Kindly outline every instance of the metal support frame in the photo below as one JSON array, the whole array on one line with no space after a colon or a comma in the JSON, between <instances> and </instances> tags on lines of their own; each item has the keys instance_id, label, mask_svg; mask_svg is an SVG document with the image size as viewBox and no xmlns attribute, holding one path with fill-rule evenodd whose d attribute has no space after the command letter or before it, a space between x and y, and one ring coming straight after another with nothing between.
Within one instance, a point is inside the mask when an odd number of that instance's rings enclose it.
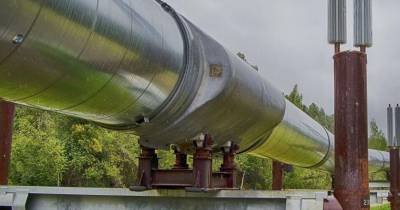
<instances>
[{"instance_id":1,"label":"metal support frame","mask_svg":"<svg viewBox=\"0 0 400 210\"><path fill-rule=\"evenodd\" d=\"M237 189L237 172L235 162L235 157L236 153L239 149L238 145L234 144L224 148L223 150L223 162L218 172L212 172L212 162L213 158L212 151L212 147L213 142L211 136L205 135L202 139L194 141L195 152L193 156L193 169L189 169L187 162L187 154L181 152L178 148L174 148L175 154L175 163L172 169L159 169L157 155L154 149L143 147L139 159L139 170L137 179L138 181L135 186L130 187L131 190L136 191L140 191L152 189L169 188L184 188L188 191L208 191L218 189Z\"/></svg>"},{"instance_id":2,"label":"metal support frame","mask_svg":"<svg viewBox=\"0 0 400 210\"><path fill-rule=\"evenodd\" d=\"M140 190L151 189L152 187L152 181L153 177L152 176L152 172L153 170L158 168L158 160L157 155L155 151L155 149L143 147L141 147L141 153L139 157L139 164L136 188L133 190Z\"/></svg>"},{"instance_id":3,"label":"metal support frame","mask_svg":"<svg viewBox=\"0 0 400 210\"><path fill-rule=\"evenodd\" d=\"M177 150L175 150L175 165L173 167L174 170L188 169L189 167L189 165L187 163L187 154L181 152Z\"/></svg>"},{"instance_id":4,"label":"metal support frame","mask_svg":"<svg viewBox=\"0 0 400 210\"><path fill-rule=\"evenodd\" d=\"M284 170L284 164L278 161L276 161L274 160L272 164L272 190L278 190L276 191L283 190L283 186Z\"/></svg>"},{"instance_id":5,"label":"metal support frame","mask_svg":"<svg viewBox=\"0 0 400 210\"><path fill-rule=\"evenodd\" d=\"M193 167L194 187L203 190L211 188L212 166L212 149L211 147L213 142L210 136L206 134L204 141L198 142L195 144L196 150L193 156Z\"/></svg>"},{"instance_id":6,"label":"metal support frame","mask_svg":"<svg viewBox=\"0 0 400 210\"><path fill-rule=\"evenodd\" d=\"M9 167L11 156L12 133L13 127L13 122L15 109L15 105L8 102L0 101L0 185L5 185L8 183Z\"/></svg>"},{"instance_id":7,"label":"metal support frame","mask_svg":"<svg viewBox=\"0 0 400 210\"><path fill-rule=\"evenodd\" d=\"M368 132L367 109L367 80L366 69L367 57L365 53L347 51L334 55L335 67L335 185L334 194L342 206L344 210L352 210L369 209L370 204L369 197L368 174Z\"/></svg>"},{"instance_id":8,"label":"metal support frame","mask_svg":"<svg viewBox=\"0 0 400 210\"><path fill-rule=\"evenodd\" d=\"M239 146L235 144L228 147L226 151L224 149L223 154L223 164L222 164L220 169L221 173L221 175L225 175L225 179L226 183L220 187L230 188L234 188L236 187L237 179L237 171L235 161L235 157L238 150L239 152Z\"/></svg>"},{"instance_id":9,"label":"metal support frame","mask_svg":"<svg viewBox=\"0 0 400 210\"><path fill-rule=\"evenodd\" d=\"M389 202L390 200L391 208L393 210L400 210L400 199L399 195L400 191L400 173L399 168L400 170L399 163L400 165L399 148L397 147L390 147L390 194L388 197Z\"/></svg>"}]
</instances>

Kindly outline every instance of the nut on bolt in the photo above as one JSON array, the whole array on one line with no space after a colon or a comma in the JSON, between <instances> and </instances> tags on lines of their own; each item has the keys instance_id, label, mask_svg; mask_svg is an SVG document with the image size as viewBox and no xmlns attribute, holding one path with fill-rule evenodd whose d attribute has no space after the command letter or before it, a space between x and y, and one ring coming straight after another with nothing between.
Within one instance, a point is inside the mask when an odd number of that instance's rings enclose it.
<instances>
[{"instance_id":1,"label":"nut on bolt","mask_svg":"<svg viewBox=\"0 0 400 210\"><path fill-rule=\"evenodd\" d=\"M14 37L12 40L12 43L15 44L21 44L24 40L24 35L22 34L18 34L15 36Z\"/></svg>"}]
</instances>

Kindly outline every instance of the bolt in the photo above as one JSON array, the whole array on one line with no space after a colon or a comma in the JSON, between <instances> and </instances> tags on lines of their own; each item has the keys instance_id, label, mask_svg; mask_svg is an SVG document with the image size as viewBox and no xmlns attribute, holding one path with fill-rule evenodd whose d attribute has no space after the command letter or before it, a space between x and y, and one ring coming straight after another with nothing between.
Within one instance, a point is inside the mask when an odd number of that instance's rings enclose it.
<instances>
[{"instance_id":1,"label":"bolt","mask_svg":"<svg viewBox=\"0 0 400 210\"><path fill-rule=\"evenodd\" d=\"M164 2L161 4L161 5L163 9L167 12L172 12L173 10L171 6Z\"/></svg>"},{"instance_id":2,"label":"bolt","mask_svg":"<svg viewBox=\"0 0 400 210\"><path fill-rule=\"evenodd\" d=\"M24 40L24 35L22 34L17 34L13 39L13 41L12 39L13 44L21 44Z\"/></svg>"}]
</instances>

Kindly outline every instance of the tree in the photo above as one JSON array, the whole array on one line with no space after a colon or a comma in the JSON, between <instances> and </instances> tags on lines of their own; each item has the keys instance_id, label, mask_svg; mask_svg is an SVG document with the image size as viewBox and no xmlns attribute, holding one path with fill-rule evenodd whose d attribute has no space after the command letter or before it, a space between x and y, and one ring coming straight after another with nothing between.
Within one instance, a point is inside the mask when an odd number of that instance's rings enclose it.
<instances>
[{"instance_id":1,"label":"tree","mask_svg":"<svg viewBox=\"0 0 400 210\"><path fill-rule=\"evenodd\" d=\"M286 98L291 102L297 107L302 110L305 111L307 110L307 108L303 103L303 97L300 93L298 89L298 85L296 84L289 95L286 95Z\"/></svg>"},{"instance_id":2,"label":"tree","mask_svg":"<svg viewBox=\"0 0 400 210\"><path fill-rule=\"evenodd\" d=\"M327 172L321 171L314 169L305 169L307 168L294 167L294 171L292 173L288 173L285 177L284 182L284 187L287 189L330 189L331 187L331 178L329 173Z\"/></svg>"},{"instance_id":3,"label":"tree","mask_svg":"<svg viewBox=\"0 0 400 210\"><path fill-rule=\"evenodd\" d=\"M77 186L104 187L125 187L133 184L136 178L137 164L138 145L136 136L125 133L106 130L86 121L63 116L58 114L37 110L30 109L25 107L18 107L16 115L10 178L11 183L16 185Z\"/></svg>"},{"instance_id":4,"label":"tree","mask_svg":"<svg viewBox=\"0 0 400 210\"><path fill-rule=\"evenodd\" d=\"M382 130L378 127L377 122L373 119L370 123L370 135L368 141L368 145L370 149L374 149L384 151L388 150L387 149L387 145L385 136Z\"/></svg>"},{"instance_id":5,"label":"tree","mask_svg":"<svg viewBox=\"0 0 400 210\"><path fill-rule=\"evenodd\" d=\"M272 179L272 160L255 157L247 154L243 154L238 156L237 160L238 166L239 171L244 175L244 181L243 185L245 189L260 190L271 189Z\"/></svg>"},{"instance_id":6,"label":"tree","mask_svg":"<svg viewBox=\"0 0 400 210\"><path fill-rule=\"evenodd\" d=\"M328 129L329 131L333 132L334 128L334 115L327 115L324 110L324 109L319 107L319 106L314 103L312 103L308 106L307 110L307 114L312 118L318 122L324 127Z\"/></svg>"},{"instance_id":7,"label":"tree","mask_svg":"<svg viewBox=\"0 0 400 210\"><path fill-rule=\"evenodd\" d=\"M63 145L56 137L57 128L56 117L50 113L31 109L18 107L14 126L14 133L12 149L12 157L10 169L10 183L16 185L37 185L52 186L61 185L62 177L66 167L67 161L64 155L64 150Z\"/></svg>"}]
</instances>

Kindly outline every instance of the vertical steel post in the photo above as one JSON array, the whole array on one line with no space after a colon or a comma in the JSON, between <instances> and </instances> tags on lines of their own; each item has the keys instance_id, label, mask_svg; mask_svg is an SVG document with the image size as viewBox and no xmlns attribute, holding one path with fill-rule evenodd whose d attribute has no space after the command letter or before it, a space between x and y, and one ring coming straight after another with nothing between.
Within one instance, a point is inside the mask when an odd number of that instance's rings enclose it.
<instances>
[{"instance_id":1,"label":"vertical steel post","mask_svg":"<svg viewBox=\"0 0 400 210\"><path fill-rule=\"evenodd\" d=\"M366 54L359 52L351 52L347 51L334 55L335 67L335 185L334 194L342 206L344 210L354 210L369 209L368 160L368 132L367 109L367 79L366 68L367 58Z\"/></svg>"},{"instance_id":2,"label":"vertical steel post","mask_svg":"<svg viewBox=\"0 0 400 210\"><path fill-rule=\"evenodd\" d=\"M399 183L400 179L399 166L400 161L399 154L399 148L395 147L391 147L390 150L390 194L388 200L390 201L391 205L391 210L400 210L400 204L399 191L400 193L399 187L400 189Z\"/></svg>"},{"instance_id":3,"label":"vertical steel post","mask_svg":"<svg viewBox=\"0 0 400 210\"><path fill-rule=\"evenodd\" d=\"M193 165L194 189L199 189L197 190L205 191L209 190L212 186L212 149L211 147L213 143L211 136L207 135L206 135L203 141L199 141L196 146L196 150L193 156Z\"/></svg>"},{"instance_id":4,"label":"vertical steel post","mask_svg":"<svg viewBox=\"0 0 400 210\"><path fill-rule=\"evenodd\" d=\"M9 167L11 155L12 132L13 128L13 122L15 109L15 105L4 101L0 101L0 185L7 185L8 183Z\"/></svg>"},{"instance_id":5,"label":"vertical steel post","mask_svg":"<svg viewBox=\"0 0 400 210\"><path fill-rule=\"evenodd\" d=\"M187 163L187 154L181 152L177 150L175 150L175 163L173 167L173 169L178 170L184 169L188 169L189 167Z\"/></svg>"},{"instance_id":6,"label":"vertical steel post","mask_svg":"<svg viewBox=\"0 0 400 210\"><path fill-rule=\"evenodd\" d=\"M239 145L235 144L234 144L229 147L224 149L223 152L223 163L221 166L220 170L221 172L225 172L228 174L226 180L226 188L234 188L236 185L237 180L236 179L236 174L237 176L236 169L235 158L236 154L239 149Z\"/></svg>"},{"instance_id":7,"label":"vertical steel post","mask_svg":"<svg viewBox=\"0 0 400 210\"><path fill-rule=\"evenodd\" d=\"M399 151L400 141L399 143L400 137L400 109L399 105L396 106L394 115L395 117L395 135L393 138L393 110L390 104L387 110L388 120L388 144L390 151L390 194L388 198L391 204L391 210L400 210L400 199L399 195L400 191L400 162Z\"/></svg>"},{"instance_id":8,"label":"vertical steel post","mask_svg":"<svg viewBox=\"0 0 400 210\"><path fill-rule=\"evenodd\" d=\"M283 184L284 168L284 164L280 163L282 162L276 161L274 160L272 163L272 190L276 190L278 191L283 189Z\"/></svg>"},{"instance_id":9,"label":"vertical steel post","mask_svg":"<svg viewBox=\"0 0 400 210\"><path fill-rule=\"evenodd\" d=\"M131 190L136 190L136 188L140 190L141 190L140 187L143 187L143 189L151 189L152 187L152 170L158 168L158 160L157 155L154 148L147 148L142 146L141 149L141 153L139 157L138 175L137 177L138 181L137 182L137 186L133 186Z\"/></svg>"}]
</instances>

